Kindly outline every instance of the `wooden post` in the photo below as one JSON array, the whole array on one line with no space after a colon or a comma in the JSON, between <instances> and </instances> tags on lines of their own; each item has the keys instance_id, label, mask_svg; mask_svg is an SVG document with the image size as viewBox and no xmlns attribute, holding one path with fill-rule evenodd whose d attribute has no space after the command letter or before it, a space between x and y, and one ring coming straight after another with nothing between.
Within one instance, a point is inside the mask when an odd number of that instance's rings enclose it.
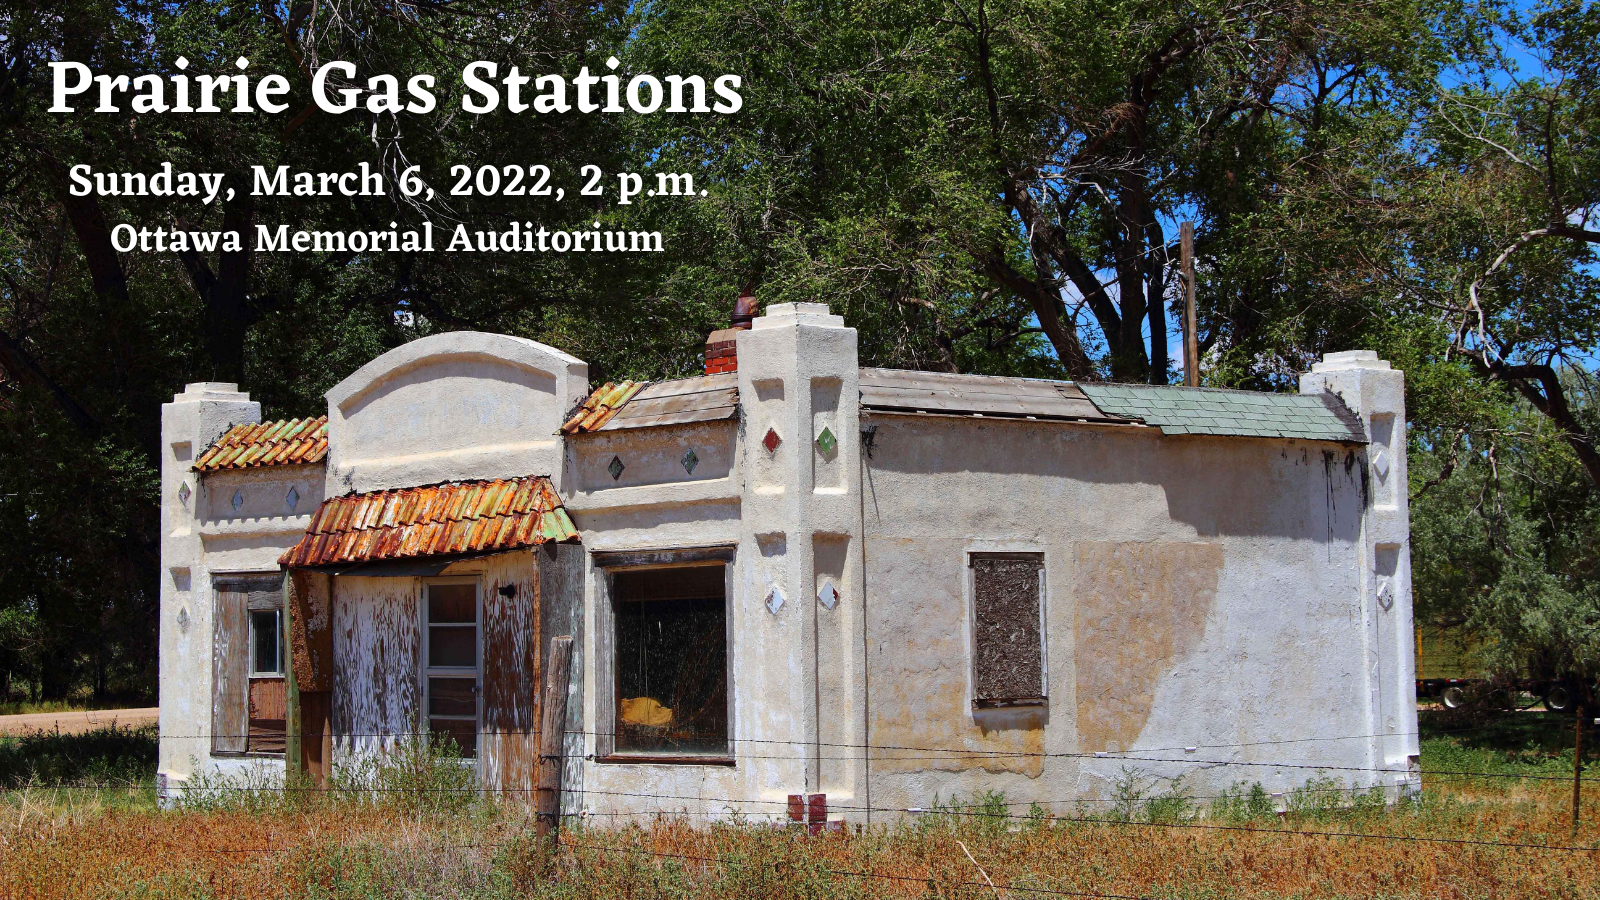
<instances>
[{"instance_id":1,"label":"wooden post","mask_svg":"<svg viewBox=\"0 0 1600 900\"><path fill-rule=\"evenodd\" d=\"M556 837L559 827L565 729L570 672L572 639L569 635L552 638L548 663L545 669L545 680L540 722L538 774L536 794L536 834L540 837Z\"/></svg>"},{"instance_id":2,"label":"wooden post","mask_svg":"<svg viewBox=\"0 0 1600 900\"><path fill-rule=\"evenodd\" d=\"M290 569L283 569L282 600L280 646L290 652L284 652L285 716L285 784L292 790L302 785L304 769L302 749L301 702L290 639L294 631L291 619L294 615L293 581Z\"/></svg>"},{"instance_id":3,"label":"wooden post","mask_svg":"<svg viewBox=\"0 0 1600 900\"><path fill-rule=\"evenodd\" d=\"M1582 759L1582 741L1585 718L1585 705L1581 700L1576 705L1574 767L1572 789L1572 835L1576 837L1580 821L1581 783L1583 766Z\"/></svg>"},{"instance_id":4,"label":"wooden post","mask_svg":"<svg viewBox=\"0 0 1600 900\"><path fill-rule=\"evenodd\" d=\"M1185 369L1184 384L1189 387L1199 387L1199 374L1196 301L1196 283L1194 265L1194 234L1192 222L1184 221L1181 225L1181 260L1185 293L1184 364Z\"/></svg>"}]
</instances>

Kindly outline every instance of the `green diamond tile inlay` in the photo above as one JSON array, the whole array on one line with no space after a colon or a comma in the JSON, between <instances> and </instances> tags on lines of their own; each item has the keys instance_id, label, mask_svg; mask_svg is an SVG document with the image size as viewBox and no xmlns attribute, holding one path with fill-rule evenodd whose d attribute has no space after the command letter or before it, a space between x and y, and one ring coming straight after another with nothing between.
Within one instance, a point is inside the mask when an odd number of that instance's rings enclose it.
<instances>
[{"instance_id":1,"label":"green diamond tile inlay","mask_svg":"<svg viewBox=\"0 0 1600 900\"><path fill-rule=\"evenodd\" d=\"M834 451L837 445L837 440L829 428L825 426L816 439L817 445L824 455L831 455Z\"/></svg>"},{"instance_id":2,"label":"green diamond tile inlay","mask_svg":"<svg viewBox=\"0 0 1600 900\"><path fill-rule=\"evenodd\" d=\"M619 457L614 456L608 465L607 469L613 478L613 480L619 480L621 475L625 467Z\"/></svg>"},{"instance_id":3,"label":"green diamond tile inlay","mask_svg":"<svg viewBox=\"0 0 1600 900\"><path fill-rule=\"evenodd\" d=\"M680 460L687 473L692 474L699 461L697 456L691 447Z\"/></svg>"}]
</instances>

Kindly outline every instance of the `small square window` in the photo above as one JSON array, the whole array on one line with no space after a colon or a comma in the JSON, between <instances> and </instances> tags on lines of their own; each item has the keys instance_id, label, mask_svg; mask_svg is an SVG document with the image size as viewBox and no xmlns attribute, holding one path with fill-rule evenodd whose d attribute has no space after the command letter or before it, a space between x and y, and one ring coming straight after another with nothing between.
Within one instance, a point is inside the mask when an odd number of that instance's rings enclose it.
<instances>
[{"instance_id":1,"label":"small square window","mask_svg":"<svg viewBox=\"0 0 1600 900\"><path fill-rule=\"evenodd\" d=\"M615 753L657 756L725 756L728 752L727 639L724 565L718 564L618 571L611 578L614 621Z\"/></svg>"},{"instance_id":2,"label":"small square window","mask_svg":"<svg viewBox=\"0 0 1600 900\"><path fill-rule=\"evenodd\" d=\"M252 675L277 675L283 673L283 665L281 641L281 613L275 609L268 611L251 611L250 616Z\"/></svg>"}]
</instances>

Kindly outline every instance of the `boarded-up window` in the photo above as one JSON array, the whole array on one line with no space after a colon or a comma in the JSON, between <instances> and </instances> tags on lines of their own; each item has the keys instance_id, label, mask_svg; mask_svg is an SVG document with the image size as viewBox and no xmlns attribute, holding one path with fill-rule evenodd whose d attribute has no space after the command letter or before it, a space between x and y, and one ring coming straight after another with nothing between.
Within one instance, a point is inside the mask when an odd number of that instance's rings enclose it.
<instances>
[{"instance_id":1,"label":"boarded-up window","mask_svg":"<svg viewBox=\"0 0 1600 900\"><path fill-rule=\"evenodd\" d=\"M212 753L235 754L250 752L283 753L285 728L285 696L282 672L282 597L280 576L269 576L217 578L214 587Z\"/></svg>"},{"instance_id":2,"label":"boarded-up window","mask_svg":"<svg viewBox=\"0 0 1600 900\"><path fill-rule=\"evenodd\" d=\"M1042 618L1043 554L1019 553L971 554L974 607L974 706L983 707L1042 704L1046 696Z\"/></svg>"},{"instance_id":3,"label":"boarded-up window","mask_svg":"<svg viewBox=\"0 0 1600 900\"><path fill-rule=\"evenodd\" d=\"M727 643L724 565L718 564L614 572L611 586L614 605L615 752L655 755L724 755L728 752Z\"/></svg>"}]
</instances>

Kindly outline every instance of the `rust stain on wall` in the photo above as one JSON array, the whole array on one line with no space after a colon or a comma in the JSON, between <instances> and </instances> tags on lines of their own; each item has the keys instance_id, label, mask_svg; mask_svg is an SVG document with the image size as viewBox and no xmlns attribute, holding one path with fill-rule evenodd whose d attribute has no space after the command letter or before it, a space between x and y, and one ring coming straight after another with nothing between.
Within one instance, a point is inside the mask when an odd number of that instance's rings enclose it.
<instances>
[{"instance_id":1,"label":"rust stain on wall","mask_svg":"<svg viewBox=\"0 0 1600 900\"><path fill-rule=\"evenodd\" d=\"M869 554L869 559L892 560L871 572L869 580L884 591L883 599L869 607L872 642L869 652L871 702L870 741L874 746L871 767L873 775L930 771L977 771L1016 773L1035 779L1043 772L1045 714L1003 717L1007 727L983 727L989 719L975 719L968 683L967 617L963 592L965 561L961 554L951 554L947 544L900 541L896 553ZM925 590L931 583L943 583L948 589L934 594ZM927 572L945 572L947 577L934 582L926 577ZM895 596L902 589L918 591L916 596Z\"/></svg>"},{"instance_id":2,"label":"rust stain on wall","mask_svg":"<svg viewBox=\"0 0 1600 900\"><path fill-rule=\"evenodd\" d=\"M292 658L292 668L299 691L318 692L330 690L333 663L329 582L332 576L325 573L295 568L290 573L289 647Z\"/></svg>"},{"instance_id":3,"label":"rust stain on wall","mask_svg":"<svg viewBox=\"0 0 1600 900\"><path fill-rule=\"evenodd\" d=\"M1076 545L1077 575L1075 628L1074 632L1079 752L1124 751L1134 743L1148 721L1159 680L1196 647L1204 633L1206 620L1214 603L1223 560L1222 546L1209 543L1081 542Z\"/></svg>"},{"instance_id":4,"label":"rust stain on wall","mask_svg":"<svg viewBox=\"0 0 1600 900\"><path fill-rule=\"evenodd\" d=\"M344 750L376 750L390 744L378 735L411 735L419 730L419 669L420 623L417 579L340 576L335 590L336 602L332 604L333 676L333 726L335 738Z\"/></svg>"}]
</instances>

